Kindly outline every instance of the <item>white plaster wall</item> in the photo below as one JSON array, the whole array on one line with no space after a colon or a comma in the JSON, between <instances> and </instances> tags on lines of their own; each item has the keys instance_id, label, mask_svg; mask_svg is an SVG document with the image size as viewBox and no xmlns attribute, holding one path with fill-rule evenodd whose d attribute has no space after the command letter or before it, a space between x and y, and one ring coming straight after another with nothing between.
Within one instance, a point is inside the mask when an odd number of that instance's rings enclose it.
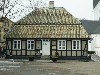
<instances>
[{"instance_id":1,"label":"white plaster wall","mask_svg":"<svg viewBox=\"0 0 100 75\"><path fill-rule=\"evenodd\" d=\"M94 9L94 20L100 20L100 0Z\"/></svg>"},{"instance_id":2,"label":"white plaster wall","mask_svg":"<svg viewBox=\"0 0 100 75\"><path fill-rule=\"evenodd\" d=\"M100 34L92 34L91 36L93 40L91 42L90 47L91 51L96 51L96 53L99 57L100 55Z\"/></svg>"},{"instance_id":3,"label":"white plaster wall","mask_svg":"<svg viewBox=\"0 0 100 75\"><path fill-rule=\"evenodd\" d=\"M88 51L91 51L91 43L89 39L88 44Z\"/></svg>"},{"instance_id":4,"label":"white plaster wall","mask_svg":"<svg viewBox=\"0 0 100 75\"><path fill-rule=\"evenodd\" d=\"M96 41L95 36L97 35L91 35L91 39L92 37L91 42L91 51L94 51L95 49L96 42L94 41Z\"/></svg>"}]
</instances>

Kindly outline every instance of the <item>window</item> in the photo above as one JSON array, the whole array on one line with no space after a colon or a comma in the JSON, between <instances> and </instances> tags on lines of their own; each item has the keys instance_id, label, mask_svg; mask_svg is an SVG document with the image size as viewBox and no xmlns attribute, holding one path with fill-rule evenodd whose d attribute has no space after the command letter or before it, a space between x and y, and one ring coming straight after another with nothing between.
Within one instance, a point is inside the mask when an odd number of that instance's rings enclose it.
<instances>
[{"instance_id":1,"label":"window","mask_svg":"<svg viewBox=\"0 0 100 75\"><path fill-rule=\"evenodd\" d=\"M14 40L13 43L13 49L15 49L20 50L21 48L21 40Z\"/></svg>"},{"instance_id":2,"label":"window","mask_svg":"<svg viewBox=\"0 0 100 75\"><path fill-rule=\"evenodd\" d=\"M72 43L72 49L75 50L80 50L80 40L73 40Z\"/></svg>"},{"instance_id":3,"label":"window","mask_svg":"<svg viewBox=\"0 0 100 75\"><path fill-rule=\"evenodd\" d=\"M66 40L58 40L58 50L66 50Z\"/></svg>"},{"instance_id":4,"label":"window","mask_svg":"<svg viewBox=\"0 0 100 75\"><path fill-rule=\"evenodd\" d=\"M5 26L9 26L8 22L4 22L3 25Z\"/></svg>"},{"instance_id":5,"label":"window","mask_svg":"<svg viewBox=\"0 0 100 75\"><path fill-rule=\"evenodd\" d=\"M34 40L27 40L27 50L34 50L35 48L35 44Z\"/></svg>"}]
</instances>

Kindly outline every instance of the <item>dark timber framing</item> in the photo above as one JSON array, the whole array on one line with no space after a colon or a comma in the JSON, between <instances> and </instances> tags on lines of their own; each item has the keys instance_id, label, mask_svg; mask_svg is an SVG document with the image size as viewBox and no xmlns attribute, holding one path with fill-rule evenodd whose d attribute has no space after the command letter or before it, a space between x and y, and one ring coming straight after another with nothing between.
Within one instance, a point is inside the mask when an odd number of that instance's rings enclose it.
<instances>
[{"instance_id":1,"label":"dark timber framing","mask_svg":"<svg viewBox=\"0 0 100 75\"><path fill-rule=\"evenodd\" d=\"M34 23L28 25L51 25L51 23L45 23L47 24L41 23L43 24L39 23L41 24L32 24ZM66 24L60 24L52 23L52 25L73 25L73 24L69 24L65 23ZM80 25L82 23L78 24L74 24L74 25ZM25 24L21 24L22 25L27 25ZM20 24L16 24L16 25L20 25Z\"/></svg>"},{"instance_id":2,"label":"dark timber framing","mask_svg":"<svg viewBox=\"0 0 100 75\"><path fill-rule=\"evenodd\" d=\"M50 57L55 53L53 52L58 52L60 56L59 55L60 58L58 59L78 59L82 57L87 57L87 53L85 56L84 53L86 51L88 51L88 42L89 38L55 38L57 39L53 38L23 38L25 39L19 38L13 38L15 39L11 38L7 38L6 41L7 41L6 44L8 45L8 41L11 41L11 49L9 49L9 46L8 49L6 45L7 52L10 50L11 51L12 55L5 54L7 55L7 58L25 58L26 56L26 58L30 56L31 55L28 55L27 56L27 52L30 51L30 54L31 54L32 51L34 51L35 53L33 56L37 55L36 54L36 52L38 50L42 50L42 39L49 39L50 41ZM21 40L21 50L17 50L13 50L13 40ZM66 50L58 50L58 40L66 40L66 46ZM79 40L80 42L80 50L72 50L72 40ZM27 40L34 40L35 42L35 50L28 50L27 49ZM36 48L36 41L41 41L41 49L37 49ZM69 43L67 41L71 41L71 48L69 51L67 44ZM22 41L25 41L25 46L26 44L25 49L22 49ZM23 51L25 50L25 55L22 54L22 50ZM19 52L17 51L21 51L21 54L18 55L17 53ZM13 55L13 51L15 51L16 54ZM52 42L57 42L53 45L51 45L54 43ZM84 48L82 48L83 46L83 44L85 45ZM56 49L52 49L53 47L54 46ZM86 43L84 43L81 42L83 41ZM66 55L63 54L64 52L65 54ZM74 57L73 55L74 53Z\"/></svg>"}]
</instances>

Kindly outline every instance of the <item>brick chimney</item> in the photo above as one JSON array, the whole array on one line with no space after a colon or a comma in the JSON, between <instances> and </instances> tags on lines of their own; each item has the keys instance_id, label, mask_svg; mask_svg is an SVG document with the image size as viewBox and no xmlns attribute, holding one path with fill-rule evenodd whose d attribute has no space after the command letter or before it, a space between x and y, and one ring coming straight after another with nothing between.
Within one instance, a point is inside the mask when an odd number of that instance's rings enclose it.
<instances>
[{"instance_id":1,"label":"brick chimney","mask_svg":"<svg viewBox=\"0 0 100 75\"><path fill-rule=\"evenodd\" d=\"M49 1L49 8L54 8L54 1Z\"/></svg>"}]
</instances>

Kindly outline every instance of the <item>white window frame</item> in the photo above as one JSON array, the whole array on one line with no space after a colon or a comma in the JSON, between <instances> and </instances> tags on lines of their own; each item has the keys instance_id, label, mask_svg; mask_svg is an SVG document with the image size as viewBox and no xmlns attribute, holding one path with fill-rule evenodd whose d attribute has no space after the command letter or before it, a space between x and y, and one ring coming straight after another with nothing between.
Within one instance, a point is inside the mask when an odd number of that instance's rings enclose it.
<instances>
[{"instance_id":1,"label":"white window frame","mask_svg":"<svg viewBox=\"0 0 100 75\"><path fill-rule=\"evenodd\" d=\"M57 45L58 49L59 50L66 50L66 40L62 40L58 40L58 47ZM63 41L65 42L65 46L63 46ZM60 47L60 43L61 41L61 45ZM65 47L65 49L62 48Z\"/></svg>"},{"instance_id":2,"label":"white window frame","mask_svg":"<svg viewBox=\"0 0 100 75\"><path fill-rule=\"evenodd\" d=\"M80 50L80 40L72 40L72 50ZM74 49L73 43L76 42L75 48ZM79 47L77 46L79 45ZM78 43L79 41L79 44Z\"/></svg>"},{"instance_id":3,"label":"white window frame","mask_svg":"<svg viewBox=\"0 0 100 75\"><path fill-rule=\"evenodd\" d=\"M14 40L13 41L13 49L16 50L21 50L21 46L21 40ZM15 41L17 42L16 44L16 48L14 48L15 44ZM20 46L18 49L18 45L18 44L20 44L19 46ZM17 43L19 42L20 42L20 43Z\"/></svg>"},{"instance_id":4,"label":"white window frame","mask_svg":"<svg viewBox=\"0 0 100 75\"><path fill-rule=\"evenodd\" d=\"M27 50L31 50L35 50L35 41L34 40L27 40ZM32 49L31 45L34 44L34 48ZM30 49L28 47L29 43L30 45ZM31 41L34 41L34 43L31 43ZM30 43L28 42L30 41Z\"/></svg>"}]
</instances>

